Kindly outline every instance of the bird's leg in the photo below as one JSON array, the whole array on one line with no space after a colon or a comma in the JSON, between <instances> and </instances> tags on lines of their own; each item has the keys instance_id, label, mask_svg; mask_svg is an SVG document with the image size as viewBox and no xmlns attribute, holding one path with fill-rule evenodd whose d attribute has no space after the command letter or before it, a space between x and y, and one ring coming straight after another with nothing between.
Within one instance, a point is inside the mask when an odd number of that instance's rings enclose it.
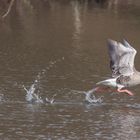
<instances>
[{"instance_id":1,"label":"bird's leg","mask_svg":"<svg viewBox=\"0 0 140 140\"><path fill-rule=\"evenodd\" d=\"M117 92L122 93L127 93L128 95L133 96L134 94L130 91L126 89L117 89Z\"/></svg>"},{"instance_id":2,"label":"bird's leg","mask_svg":"<svg viewBox=\"0 0 140 140\"><path fill-rule=\"evenodd\" d=\"M118 87L117 91L116 89L114 90L109 87L101 87L103 86L99 87L101 86L95 88L95 92L99 93L104 92L114 92L118 91L116 92L122 93L126 93L131 96L135 95L130 91L126 89L119 89Z\"/></svg>"}]
</instances>

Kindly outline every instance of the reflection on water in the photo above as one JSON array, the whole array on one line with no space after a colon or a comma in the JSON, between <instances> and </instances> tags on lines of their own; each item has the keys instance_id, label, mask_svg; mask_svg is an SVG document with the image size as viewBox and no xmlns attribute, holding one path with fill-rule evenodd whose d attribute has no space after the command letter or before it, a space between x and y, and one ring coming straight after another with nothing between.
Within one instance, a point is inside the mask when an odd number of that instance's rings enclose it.
<instances>
[{"instance_id":1,"label":"reflection on water","mask_svg":"<svg viewBox=\"0 0 140 140\"><path fill-rule=\"evenodd\" d=\"M95 139L114 140L120 139L125 140L137 140L140 138L139 129L140 123L139 117L140 111L139 96L140 88L136 87L132 89L135 93L135 97L129 97L124 94L109 93L103 94L94 93L94 84L110 76L110 70L108 66L108 57L106 45L106 39L111 38L117 40L125 38L137 49L138 53L136 59L136 66L139 70L139 55L140 15L140 1L136 0L47 0L25 0L23 1L15 1L9 14L2 20L0 20L0 97L0 139L13 139L48 140L56 139L61 140L70 139L77 140L86 139L91 140ZM2 0L0 3L0 15L2 16L7 10L9 5L9 1Z\"/></svg>"},{"instance_id":2,"label":"reflection on water","mask_svg":"<svg viewBox=\"0 0 140 140\"><path fill-rule=\"evenodd\" d=\"M81 11L81 7L78 2L79 1L74 1L72 4L73 9L74 23L75 31L73 37L74 35L74 40L78 41L77 40L79 41L80 39L81 30L82 26L81 17L80 13L81 15L80 9Z\"/></svg>"}]
</instances>

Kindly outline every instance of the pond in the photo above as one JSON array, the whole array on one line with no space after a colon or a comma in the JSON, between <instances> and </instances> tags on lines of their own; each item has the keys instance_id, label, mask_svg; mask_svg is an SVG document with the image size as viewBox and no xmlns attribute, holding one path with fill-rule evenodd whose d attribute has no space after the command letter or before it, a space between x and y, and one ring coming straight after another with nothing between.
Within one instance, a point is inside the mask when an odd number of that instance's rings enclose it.
<instances>
[{"instance_id":1,"label":"pond","mask_svg":"<svg viewBox=\"0 0 140 140\"><path fill-rule=\"evenodd\" d=\"M136 68L140 69L139 61L140 59L140 1L136 0L127 0L123 1L119 0L25 0L23 1L14 1L11 10L5 19L0 21L0 98L0 139L7 140L55 140L119 140L136 140L140 139L140 87L137 86L130 89L135 95L131 97L123 93L93 93L93 103L86 102L87 92L94 88L96 83L111 76L107 46L107 39L111 38L118 41L125 39L138 51L135 62Z\"/></svg>"}]
</instances>

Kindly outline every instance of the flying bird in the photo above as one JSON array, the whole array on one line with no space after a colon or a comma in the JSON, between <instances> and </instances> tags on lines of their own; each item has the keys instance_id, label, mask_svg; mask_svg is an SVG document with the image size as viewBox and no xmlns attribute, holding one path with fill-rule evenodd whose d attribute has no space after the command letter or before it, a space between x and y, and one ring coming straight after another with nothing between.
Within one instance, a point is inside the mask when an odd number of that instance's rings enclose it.
<instances>
[{"instance_id":1,"label":"flying bird","mask_svg":"<svg viewBox=\"0 0 140 140\"><path fill-rule=\"evenodd\" d=\"M112 40L109 39L108 42L108 46L110 61L110 66L112 73L112 77L103 81L101 81L95 84L97 85L96 90L98 92L102 91L105 89L110 89L112 86L114 90L120 93L126 93L131 96L134 95L134 94L126 88L140 84L140 72L139 72L135 69L134 62L135 56L137 52L126 40L123 40L123 43L122 43Z\"/></svg>"}]
</instances>

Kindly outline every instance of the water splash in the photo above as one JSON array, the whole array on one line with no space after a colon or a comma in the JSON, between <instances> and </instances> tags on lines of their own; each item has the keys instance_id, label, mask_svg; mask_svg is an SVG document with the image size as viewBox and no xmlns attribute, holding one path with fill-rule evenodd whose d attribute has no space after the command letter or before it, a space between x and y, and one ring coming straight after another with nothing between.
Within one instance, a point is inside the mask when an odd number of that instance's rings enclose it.
<instances>
[{"instance_id":1,"label":"water splash","mask_svg":"<svg viewBox=\"0 0 140 140\"><path fill-rule=\"evenodd\" d=\"M58 94L54 94L52 98L50 99L48 99L47 96L45 100L47 104L54 104L55 99L53 98Z\"/></svg>"},{"instance_id":2,"label":"water splash","mask_svg":"<svg viewBox=\"0 0 140 140\"><path fill-rule=\"evenodd\" d=\"M46 67L46 70L50 70L55 64L62 61L63 59L64 61L64 57L61 58L54 61L50 61L49 65Z\"/></svg>"},{"instance_id":3,"label":"water splash","mask_svg":"<svg viewBox=\"0 0 140 140\"><path fill-rule=\"evenodd\" d=\"M26 100L26 101L34 103L43 103L43 101L40 95L39 96L40 92L40 82L43 75L45 74L46 70L43 69L42 71L38 73L33 83L28 90L23 84L23 88L26 92L27 93L25 98Z\"/></svg>"},{"instance_id":4,"label":"water splash","mask_svg":"<svg viewBox=\"0 0 140 140\"><path fill-rule=\"evenodd\" d=\"M49 65L45 68L47 69L44 69L40 72L38 73L33 83L28 90L24 85L22 86L23 88L26 92L27 93L25 98L26 100L27 101L33 103L45 103L45 102L51 104L55 103L54 102L54 98L56 95L57 94L53 95L54 96L50 99L49 99L46 97L45 101L43 101L42 97L40 95L40 88L41 88L40 84L42 79L47 71L51 69L49 68L52 68L56 63L61 61L64 60L64 57L61 58L54 61L50 61Z\"/></svg>"},{"instance_id":5,"label":"water splash","mask_svg":"<svg viewBox=\"0 0 140 140\"><path fill-rule=\"evenodd\" d=\"M26 92L27 93L25 98L26 100L26 101L34 103L33 102L39 103L43 103L43 101L41 97L40 98L39 94L35 93L36 89L35 85L36 87L36 83L33 83L29 89L27 89L23 84L23 87Z\"/></svg>"},{"instance_id":6,"label":"water splash","mask_svg":"<svg viewBox=\"0 0 140 140\"><path fill-rule=\"evenodd\" d=\"M57 95L55 93L52 98L49 99L47 96L44 101L40 95L38 95L40 94L35 92L36 90L35 86L37 85L33 84L32 84L30 88L29 89L28 91L27 88L23 85L24 90L27 92L26 97L25 96L26 101L30 102L31 103L41 103L54 104L55 99L53 98Z\"/></svg>"},{"instance_id":7,"label":"water splash","mask_svg":"<svg viewBox=\"0 0 140 140\"><path fill-rule=\"evenodd\" d=\"M103 97L101 96L100 98L96 98L94 94L91 94L95 92L96 88L94 88L84 93L85 95L85 101L88 103L93 104L98 103L102 103L103 101Z\"/></svg>"}]
</instances>

